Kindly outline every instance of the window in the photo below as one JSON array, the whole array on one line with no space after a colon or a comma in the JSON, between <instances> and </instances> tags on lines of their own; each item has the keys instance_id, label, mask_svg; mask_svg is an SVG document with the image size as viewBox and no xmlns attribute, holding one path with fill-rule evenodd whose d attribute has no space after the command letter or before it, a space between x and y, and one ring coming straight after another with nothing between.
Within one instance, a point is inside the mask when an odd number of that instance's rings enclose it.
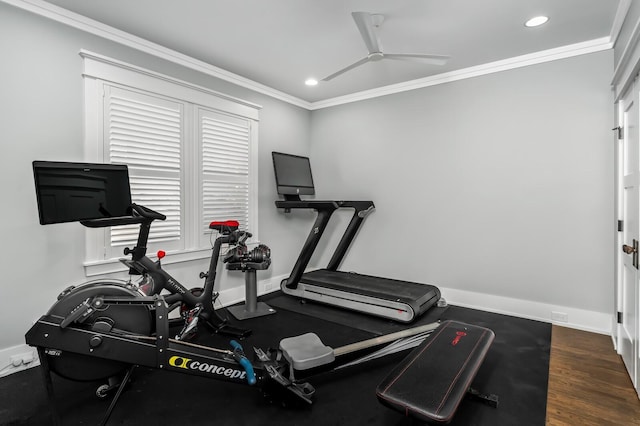
<instances>
[{"instance_id":1,"label":"window","mask_svg":"<svg viewBox=\"0 0 640 426\"><path fill-rule=\"evenodd\" d=\"M184 260L208 257L210 253L210 231L207 225L213 220L237 219L242 229L249 229L257 240L257 178L257 106L218 94L209 90L82 51L84 60L87 161L128 164L133 201L165 214L168 220L153 222L148 246L150 253L160 248L168 252L167 260ZM115 259L122 256L123 247L131 247L135 244L138 226L122 226L87 231L87 275L93 275L122 269Z\"/></svg>"},{"instance_id":2,"label":"window","mask_svg":"<svg viewBox=\"0 0 640 426\"><path fill-rule=\"evenodd\" d=\"M250 128L247 121L232 118L209 110L199 109L199 123L201 147L202 205L203 219L201 236L209 233L208 226L212 218L233 218L239 221L241 229L247 229L246 225L249 221L249 182L250 167L249 160L250 138Z\"/></svg>"}]
</instances>

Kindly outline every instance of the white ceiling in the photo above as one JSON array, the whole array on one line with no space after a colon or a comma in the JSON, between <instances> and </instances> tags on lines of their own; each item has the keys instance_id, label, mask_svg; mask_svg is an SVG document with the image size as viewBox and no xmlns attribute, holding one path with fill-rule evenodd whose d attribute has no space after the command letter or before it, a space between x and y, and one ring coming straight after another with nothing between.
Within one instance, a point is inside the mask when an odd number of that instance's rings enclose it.
<instances>
[{"instance_id":1,"label":"white ceiling","mask_svg":"<svg viewBox=\"0 0 640 426\"><path fill-rule=\"evenodd\" d=\"M316 102L383 87L455 72L507 59L555 49L569 52L609 48L629 4L628 0L182 0L48 0L47 2L191 57L307 102ZM384 53L427 53L449 55L451 59L443 66L407 61L386 60L367 63L330 81L311 87L304 86L305 78L314 77L319 80L367 56L367 50L351 15L354 10L384 15L384 21L377 31ZM539 14L550 16L549 23L537 28L525 28L524 21Z\"/></svg>"}]
</instances>

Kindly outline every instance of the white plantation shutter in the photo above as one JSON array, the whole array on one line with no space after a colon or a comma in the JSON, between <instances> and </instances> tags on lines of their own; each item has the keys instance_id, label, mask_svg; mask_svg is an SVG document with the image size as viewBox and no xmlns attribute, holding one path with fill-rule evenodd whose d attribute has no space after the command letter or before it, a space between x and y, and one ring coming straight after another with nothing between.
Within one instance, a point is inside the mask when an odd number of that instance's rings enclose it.
<instances>
[{"instance_id":1,"label":"white plantation shutter","mask_svg":"<svg viewBox=\"0 0 640 426\"><path fill-rule=\"evenodd\" d=\"M249 219L249 197L250 143L251 129L249 120L230 116L199 108L199 114L202 167L202 231L207 234L209 222L216 220L238 220L241 229L248 229Z\"/></svg>"},{"instance_id":2,"label":"white plantation shutter","mask_svg":"<svg viewBox=\"0 0 640 426\"><path fill-rule=\"evenodd\" d=\"M153 222L149 238L149 245L162 242L164 248L171 249L179 248L182 234L181 205L181 173L184 105L181 103L114 87L107 87L105 94L105 128L108 141L108 155L110 162L127 164L129 168L132 201L167 215L167 220ZM139 225L111 227L111 246L133 246L136 241ZM167 246L167 242L173 242Z\"/></svg>"},{"instance_id":3,"label":"white plantation shutter","mask_svg":"<svg viewBox=\"0 0 640 426\"><path fill-rule=\"evenodd\" d=\"M133 201L168 216L166 221L153 221L147 253L160 249L168 251L166 262L206 259L210 254L212 233L207 227L212 220L238 220L242 228L250 230L257 241L257 153L259 106L186 81L82 50L85 103L85 155L87 162L127 164ZM87 229L87 255L85 269L88 276L122 271L122 265L115 260L122 256L123 246L134 247L138 233L139 226Z\"/></svg>"},{"instance_id":4,"label":"white plantation shutter","mask_svg":"<svg viewBox=\"0 0 640 426\"><path fill-rule=\"evenodd\" d=\"M133 202L155 210L167 216L166 221L154 221L150 231L149 243L173 241L179 241L181 236L180 213L180 181L175 179L167 179L143 177L129 176ZM138 225L116 227L111 229L111 244L119 246L132 245L136 242L139 229Z\"/></svg>"}]
</instances>

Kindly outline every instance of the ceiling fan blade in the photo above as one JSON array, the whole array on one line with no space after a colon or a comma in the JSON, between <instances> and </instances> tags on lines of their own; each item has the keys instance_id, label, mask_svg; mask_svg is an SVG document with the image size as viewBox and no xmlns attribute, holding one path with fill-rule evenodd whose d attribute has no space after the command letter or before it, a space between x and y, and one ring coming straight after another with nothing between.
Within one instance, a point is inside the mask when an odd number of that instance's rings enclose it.
<instances>
[{"instance_id":1,"label":"ceiling fan blade","mask_svg":"<svg viewBox=\"0 0 640 426\"><path fill-rule=\"evenodd\" d=\"M366 63L370 61L370 57L366 57L362 59L336 72L322 79L322 81L329 81L342 74L348 71Z\"/></svg>"},{"instance_id":2,"label":"ceiling fan blade","mask_svg":"<svg viewBox=\"0 0 640 426\"><path fill-rule=\"evenodd\" d=\"M381 51L380 48L378 39L374 29L373 19L371 14L367 12L352 12L352 16L355 22L367 48L369 53L376 53Z\"/></svg>"},{"instance_id":3,"label":"ceiling fan blade","mask_svg":"<svg viewBox=\"0 0 640 426\"><path fill-rule=\"evenodd\" d=\"M436 65L444 65L450 57L445 55L416 54L391 54L385 53L384 58L399 60L418 60L422 62L430 63Z\"/></svg>"}]
</instances>

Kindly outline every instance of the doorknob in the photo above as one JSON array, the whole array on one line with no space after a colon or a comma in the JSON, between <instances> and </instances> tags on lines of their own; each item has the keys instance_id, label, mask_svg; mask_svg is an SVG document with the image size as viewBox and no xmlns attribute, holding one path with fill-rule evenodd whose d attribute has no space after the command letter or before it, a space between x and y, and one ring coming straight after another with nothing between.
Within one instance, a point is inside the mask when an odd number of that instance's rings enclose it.
<instances>
[{"instance_id":1,"label":"doorknob","mask_svg":"<svg viewBox=\"0 0 640 426\"><path fill-rule=\"evenodd\" d=\"M629 254L633 254L632 264L636 269L640 269L639 266L639 255L638 251L639 245L639 241L635 239L633 239L633 246L628 246L630 245L623 244L622 249L624 253Z\"/></svg>"}]
</instances>

